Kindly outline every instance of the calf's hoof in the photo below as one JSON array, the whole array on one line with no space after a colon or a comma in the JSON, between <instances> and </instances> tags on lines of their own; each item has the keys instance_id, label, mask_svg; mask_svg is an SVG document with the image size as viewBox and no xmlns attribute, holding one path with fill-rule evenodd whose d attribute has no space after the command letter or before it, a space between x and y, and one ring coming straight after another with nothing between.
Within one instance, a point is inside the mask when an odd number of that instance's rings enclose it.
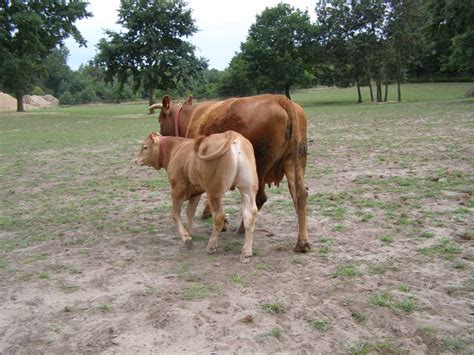
<instances>
[{"instance_id":1,"label":"calf's hoof","mask_svg":"<svg viewBox=\"0 0 474 355\"><path fill-rule=\"evenodd\" d=\"M249 263L251 260L251 256L253 255L241 255L240 260L243 263Z\"/></svg>"},{"instance_id":2,"label":"calf's hoof","mask_svg":"<svg viewBox=\"0 0 474 355\"><path fill-rule=\"evenodd\" d=\"M310 245L309 241L301 241L299 239L296 245L293 250L296 252L306 253L307 252L310 250Z\"/></svg>"},{"instance_id":3,"label":"calf's hoof","mask_svg":"<svg viewBox=\"0 0 474 355\"><path fill-rule=\"evenodd\" d=\"M221 230L222 232L226 232L228 229L229 224L227 218L224 219L224 224Z\"/></svg>"}]
</instances>

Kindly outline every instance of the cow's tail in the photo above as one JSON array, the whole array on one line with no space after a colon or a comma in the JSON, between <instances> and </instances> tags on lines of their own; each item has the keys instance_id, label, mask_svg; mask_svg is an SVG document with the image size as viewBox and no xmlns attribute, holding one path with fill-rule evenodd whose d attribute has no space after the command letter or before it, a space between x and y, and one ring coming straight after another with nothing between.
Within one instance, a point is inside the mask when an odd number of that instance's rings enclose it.
<instances>
[{"instance_id":1,"label":"cow's tail","mask_svg":"<svg viewBox=\"0 0 474 355\"><path fill-rule=\"evenodd\" d=\"M295 167L297 170L301 167L300 158L299 160L300 154L300 147L301 143L300 130L299 123L295 106L290 100L285 97L282 102L280 102L281 106L284 108L288 115L289 120L289 124L291 128L290 141L290 150L293 161L294 160Z\"/></svg>"},{"instance_id":2,"label":"cow's tail","mask_svg":"<svg viewBox=\"0 0 474 355\"><path fill-rule=\"evenodd\" d=\"M229 130L225 134L225 140L223 144L215 151L207 155L206 149L206 145L202 146L203 141L210 137L200 136L195 140L194 149L196 152L199 159L206 161L210 161L219 158L225 154L229 149L235 137Z\"/></svg>"}]
</instances>

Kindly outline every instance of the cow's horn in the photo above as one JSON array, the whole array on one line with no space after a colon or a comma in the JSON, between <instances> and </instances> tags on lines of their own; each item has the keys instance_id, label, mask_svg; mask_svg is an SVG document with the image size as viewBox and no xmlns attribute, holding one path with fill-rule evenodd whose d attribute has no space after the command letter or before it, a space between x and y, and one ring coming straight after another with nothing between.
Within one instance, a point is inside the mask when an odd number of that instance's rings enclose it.
<instances>
[{"instance_id":1,"label":"cow's horn","mask_svg":"<svg viewBox=\"0 0 474 355\"><path fill-rule=\"evenodd\" d=\"M151 105L148 109L148 110L152 110L157 108L161 109L163 107L162 103L158 103Z\"/></svg>"}]
</instances>

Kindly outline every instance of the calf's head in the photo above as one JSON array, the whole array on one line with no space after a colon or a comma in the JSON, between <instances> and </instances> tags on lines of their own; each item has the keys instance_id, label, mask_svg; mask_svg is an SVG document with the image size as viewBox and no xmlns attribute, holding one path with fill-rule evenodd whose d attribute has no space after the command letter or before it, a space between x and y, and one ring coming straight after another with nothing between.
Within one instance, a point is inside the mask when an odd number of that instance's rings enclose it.
<instances>
[{"instance_id":1,"label":"calf's head","mask_svg":"<svg viewBox=\"0 0 474 355\"><path fill-rule=\"evenodd\" d=\"M158 170L160 168L158 158L159 160L159 143L161 136L157 133L152 133L142 142L141 150L136 160L136 164L140 166L150 166L154 167Z\"/></svg>"}]
</instances>

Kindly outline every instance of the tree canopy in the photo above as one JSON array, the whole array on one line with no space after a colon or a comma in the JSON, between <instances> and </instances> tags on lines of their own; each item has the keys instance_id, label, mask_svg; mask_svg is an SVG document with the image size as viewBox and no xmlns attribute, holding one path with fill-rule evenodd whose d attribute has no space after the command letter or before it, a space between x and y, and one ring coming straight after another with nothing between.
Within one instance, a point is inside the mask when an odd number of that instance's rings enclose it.
<instances>
[{"instance_id":1,"label":"tree canopy","mask_svg":"<svg viewBox=\"0 0 474 355\"><path fill-rule=\"evenodd\" d=\"M106 31L108 38L101 40L98 45L99 52L95 61L106 69L106 78L111 82L115 77L122 83L126 82L129 77L133 77L134 87L137 91L141 86L148 92L150 104L153 103L153 96L156 89L167 90L174 89L180 81L190 80L207 67L207 61L194 55L195 47L183 39L188 37L197 31L191 11L186 2L179 0L121 0L118 23L124 28L123 32Z\"/></svg>"},{"instance_id":2,"label":"tree canopy","mask_svg":"<svg viewBox=\"0 0 474 355\"><path fill-rule=\"evenodd\" d=\"M76 0L51 0L47 1L3 0L0 4L0 83L4 90L17 96L17 111L24 111L22 96L30 91L36 79L46 73L44 58L56 47L62 45L65 39L72 35L81 46L87 43L73 23L80 19L90 17L91 13L86 10L87 2Z\"/></svg>"},{"instance_id":3,"label":"tree canopy","mask_svg":"<svg viewBox=\"0 0 474 355\"><path fill-rule=\"evenodd\" d=\"M250 28L247 39L241 46L242 58L247 64L246 69L247 75L255 80L256 88L275 90L284 89L287 97L290 97L290 88L297 83L305 78L305 72L310 66L309 48L312 41L312 27L308 13L294 8L287 4L281 3L274 7L267 8L257 17L255 22Z\"/></svg>"}]
</instances>

